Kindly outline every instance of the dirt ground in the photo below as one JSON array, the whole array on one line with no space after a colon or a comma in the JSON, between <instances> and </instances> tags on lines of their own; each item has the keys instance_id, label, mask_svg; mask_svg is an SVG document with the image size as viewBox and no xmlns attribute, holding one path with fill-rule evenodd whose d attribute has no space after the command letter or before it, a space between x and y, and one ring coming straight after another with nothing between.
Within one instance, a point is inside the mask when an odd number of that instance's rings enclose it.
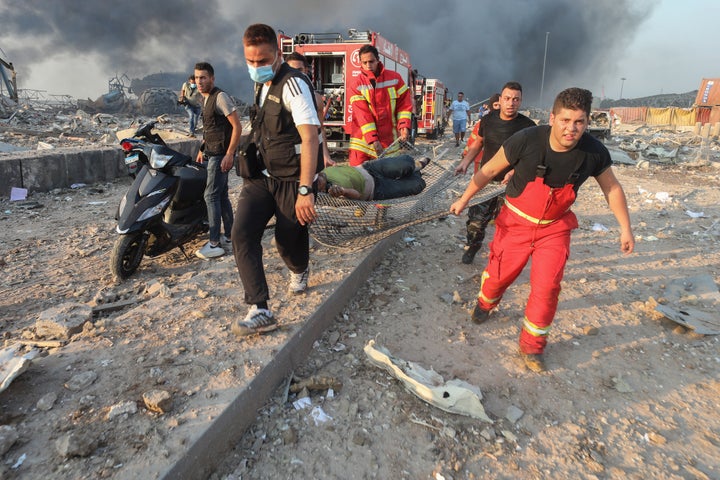
<instances>
[{"instance_id":1,"label":"dirt ground","mask_svg":"<svg viewBox=\"0 0 720 480\"><path fill-rule=\"evenodd\" d=\"M720 479L716 458L720 457L720 343L717 336L696 334L654 312L657 302L680 308L689 306L717 315L717 299L700 291L706 275L715 290L720 279L720 171L711 165L651 165L646 170L617 164L615 171L626 190L637 240L636 253L624 257L619 251L617 225L592 179L582 189L574 210L580 219L547 352L548 373L529 373L517 357L517 338L529 287L527 270L507 292L500 307L482 327L470 323L469 316L487 251L485 247L473 265L461 265L466 219L451 216L403 231L382 262L324 335L294 377L342 385L329 395L323 390L287 394L282 385L212 478L220 479L343 478L463 479L616 478ZM265 364L302 323L361 261L365 253L341 254L316 244L312 250L310 289L303 297L286 294L287 274L266 234L266 263L274 310L283 327L270 335L239 341L230 334L229 323L246 312L232 255L205 263L191 255L203 240L188 246L189 262L180 251L143 262L137 276L121 284L113 283L107 262L115 238L113 213L129 179L112 183L34 195L24 204L0 202L0 303L4 346L39 340L35 326L39 314L55 307L80 303L97 307L124 300L125 308L97 313L63 346L48 349L0 395L0 425L12 427L18 437L1 457L0 478L155 478ZM398 357L479 387L492 424L438 410L406 391L397 380L368 362L362 348L372 339ZM162 414L147 410L142 394L165 391L173 401ZM239 193L239 180L231 179L232 197ZM310 407L293 406L306 393Z\"/></svg>"}]
</instances>

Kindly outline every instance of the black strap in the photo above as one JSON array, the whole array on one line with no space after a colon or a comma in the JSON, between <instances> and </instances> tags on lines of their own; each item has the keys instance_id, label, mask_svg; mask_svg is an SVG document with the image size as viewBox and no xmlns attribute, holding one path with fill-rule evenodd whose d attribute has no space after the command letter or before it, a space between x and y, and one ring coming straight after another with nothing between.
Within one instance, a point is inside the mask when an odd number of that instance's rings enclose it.
<instances>
[{"instance_id":1,"label":"black strap","mask_svg":"<svg viewBox=\"0 0 720 480\"><path fill-rule=\"evenodd\" d=\"M540 165L537 166L536 171L536 177L545 178L549 170L546 164L546 158L548 149L551 149L549 140L550 136L549 134L545 139L545 147L543 150ZM579 177L578 171L582 164L584 159L583 156L579 156L573 169L566 180L565 184L571 184L575 182Z\"/></svg>"}]
</instances>

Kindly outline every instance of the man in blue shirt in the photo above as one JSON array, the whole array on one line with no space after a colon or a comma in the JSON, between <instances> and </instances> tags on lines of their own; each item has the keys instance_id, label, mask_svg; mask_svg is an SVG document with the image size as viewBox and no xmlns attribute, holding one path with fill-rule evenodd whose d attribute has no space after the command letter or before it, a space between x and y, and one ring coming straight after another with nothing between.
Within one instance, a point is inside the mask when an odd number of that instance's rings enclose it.
<instances>
[{"instance_id":1,"label":"man in blue shirt","mask_svg":"<svg viewBox=\"0 0 720 480\"><path fill-rule=\"evenodd\" d=\"M449 109L452 113L453 132L456 140L456 147L458 147L460 142L464 140L467 125L470 121L470 105L464 98L464 93L459 91L457 100L453 101Z\"/></svg>"}]
</instances>

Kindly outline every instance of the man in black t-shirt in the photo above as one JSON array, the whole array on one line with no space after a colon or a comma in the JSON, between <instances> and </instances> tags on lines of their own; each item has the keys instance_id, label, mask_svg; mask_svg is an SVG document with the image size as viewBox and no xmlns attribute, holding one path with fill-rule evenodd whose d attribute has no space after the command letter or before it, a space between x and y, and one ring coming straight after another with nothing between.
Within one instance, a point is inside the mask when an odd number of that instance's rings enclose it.
<instances>
[{"instance_id":1,"label":"man in black t-shirt","mask_svg":"<svg viewBox=\"0 0 720 480\"><path fill-rule=\"evenodd\" d=\"M469 165L483 148L481 166L489 161L501 147L504 141L518 131L536 125L531 119L519 113L519 109L522 101L522 86L517 82L508 82L502 88L499 100L500 106L499 111L493 111L481 119L477 140L472 144L460 165L455 169L455 173L465 173ZM467 247L462 257L462 263L470 264L481 247L485 236L488 224L497 214L499 202L503 196L498 196L477 205L472 206L468 209L467 232ZM502 182L509 170L498 175L493 181Z\"/></svg>"},{"instance_id":2,"label":"man in black t-shirt","mask_svg":"<svg viewBox=\"0 0 720 480\"><path fill-rule=\"evenodd\" d=\"M609 153L602 143L585 132L588 125L592 95L587 89L569 88L560 93L555 99L549 125L525 129L509 138L495 156L477 172L459 200L451 205L450 212L459 215L473 196L501 173L511 168L515 171L508 184L504 206L497 218L495 235L490 247L489 262L482 275L482 283L472 317L475 324L486 321L492 308L498 305L505 291L515 280L532 256L530 279L531 288L519 341L521 356L529 369L538 372L545 370L543 354L550 328L557 308L560 286L569 252L571 231L579 225L571 208L580 186L591 176L595 178L620 226L620 249L628 255L635 247L625 194L613 171Z\"/></svg>"}]
</instances>

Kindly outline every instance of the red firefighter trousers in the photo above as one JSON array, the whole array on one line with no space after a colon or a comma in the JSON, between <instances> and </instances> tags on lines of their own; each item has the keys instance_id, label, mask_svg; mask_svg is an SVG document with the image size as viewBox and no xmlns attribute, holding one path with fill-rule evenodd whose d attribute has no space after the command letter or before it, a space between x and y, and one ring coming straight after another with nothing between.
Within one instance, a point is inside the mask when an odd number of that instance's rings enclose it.
<instances>
[{"instance_id":1,"label":"red firefighter trousers","mask_svg":"<svg viewBox=\"0 0 720 480\"><path fill-rule=\"evenodd\" d=\"M547 338L557 307L565 265L569 256L571 232L577 225L577 220L574 214L568 210L558 219L547 225L532 224L514 213L505 205L498 216L494 238L490 245L490 256L488 265L483 273L478 302L482 309L488 310L498 305L504 292L517 278L531 258L530 284L531 288L525 311L525 316L519 340L520 350L527 354L538 354L543 352L547 342Z\"/></svg>"}]
</instances>

